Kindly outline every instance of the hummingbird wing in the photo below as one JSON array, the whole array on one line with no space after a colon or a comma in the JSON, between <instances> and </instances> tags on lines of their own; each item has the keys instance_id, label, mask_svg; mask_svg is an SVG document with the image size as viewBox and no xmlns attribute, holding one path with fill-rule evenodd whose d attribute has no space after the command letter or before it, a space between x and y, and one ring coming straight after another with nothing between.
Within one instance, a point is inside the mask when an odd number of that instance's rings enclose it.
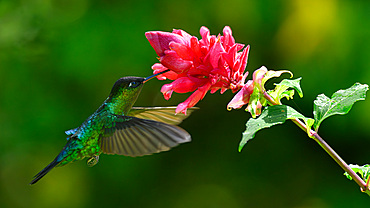
<instances>
[{"instance_id":1,"label":"hummingbird wing","mask_svg":"<svg viewBox=\"0 0 370 208\"><path fill-rule=\"evenodd\" d=\"M72 129L65 131L65 134L68 134L66 135L71 136L76 133L79 127L78 127L74 129Z\"/></svg>"},{"instance_id":2,"label":"hummingbird wing","mask_svg":"<svg viewBox=\"0 0 370 208\"><path fill-rule=\"evenodd\" d=\"M117 117L116 122L114 122L113 127L105 129L105 135L100 140L100 146L103 153L110 154L115 154L135 157L136 156L150 155L151 154L163 151L167 151L181 143L190 142L191 140L190 134L180 127L156 121L127 116L116 115Z\"/></svg>"},{"instance_id":3,"label":"hummingbird wing","mask_svg":"<svg viewBox=\"0 0 370 208\"><path fill-rule=\"evenodd\" d=\"M128 114L128 116L131 116L139 118L153 120L166 123L168 124L177 125L179 124L185 119L195 110L200 109L197 107L188 108L187 113L186 115L182 113L176 114L175 109L176 111L176 106L171 106L169 107L133 107Z\"/></svg>"}]
</instances>

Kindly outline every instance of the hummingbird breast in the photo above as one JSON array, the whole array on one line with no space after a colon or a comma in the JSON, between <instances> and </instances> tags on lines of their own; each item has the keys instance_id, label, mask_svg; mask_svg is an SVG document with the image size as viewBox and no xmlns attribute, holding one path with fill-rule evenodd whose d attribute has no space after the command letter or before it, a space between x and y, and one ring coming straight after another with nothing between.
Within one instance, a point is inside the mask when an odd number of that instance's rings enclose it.
<instances>
[{"instance_id":1,"label":"hummingbird breast","mask_svg":"<svg viewBox=\"0 0 370 208\"><path fill-rule=\"evenodd\" d=\"M87 157L91 157L100 155L102 151L99 145L99 140L101 136L105 132L104 128L108 126L112 126L114 114L113 116L103 105L92 115L77 129L76 133L69 138L67 144L62 151L58 157L61 166L77 160L81 160Z\"/></svg>"}]
</instances>

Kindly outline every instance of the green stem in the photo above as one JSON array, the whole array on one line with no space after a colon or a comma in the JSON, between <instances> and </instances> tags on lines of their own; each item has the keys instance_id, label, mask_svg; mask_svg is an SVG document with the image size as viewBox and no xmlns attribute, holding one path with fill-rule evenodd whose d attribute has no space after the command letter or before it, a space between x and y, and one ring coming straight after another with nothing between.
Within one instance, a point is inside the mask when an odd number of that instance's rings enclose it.
<instances>
[{"instance_id":1,"label":"green stem","mask_svg":"<svg viewBox=\"0 0 370 208\"><path fill-rule=\"evenodd\" d=\"M312 129L308 129L304 122L298 119L292 119L293 122L304 131L309 132L311 136L312 135L314 140L332 157L343 170L347 172L360 187L362 191L366 193L370 196L370 189L368 185L351 169L348 165L331 147L319 136L317 132L313 131ZM280 105L280 103L278 103L265 91L264 90L263 94L266 99L273 105Z\"/></svg>"},{"instance_id":2,"label":"green stem","mask_svg":"<svg viewBox=\"0 0 370 208\"><path fill-rule=\"evenodd\" d=\"M362 191L367 193L368 195L370 192L369 187L367 187L366 183L356 174L340 156L323 140L315 131L311 130L310 129L310 133L313 137L316 142L332 157L343 170L347 172L360 187ZM298 119L294 119L293 122L307 132L307 127L303 122Z\"/></svg>"},{"instance_id":3,"label":"green stem","mask_svg":"<svg viewBox=\"0 0 370 208\"><path fill-rule=\"evenodd\" d=\"M263 94L264 98L268 100L271 104L272 105L281 105L281 104L276 102L265 90L263 90Z\"/></svg>"}]
</instances>

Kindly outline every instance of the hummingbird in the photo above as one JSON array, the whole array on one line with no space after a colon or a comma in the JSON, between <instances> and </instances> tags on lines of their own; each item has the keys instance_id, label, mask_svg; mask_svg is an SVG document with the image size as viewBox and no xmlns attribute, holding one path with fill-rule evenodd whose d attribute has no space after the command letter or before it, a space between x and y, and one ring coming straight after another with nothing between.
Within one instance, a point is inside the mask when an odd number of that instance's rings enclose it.
<instances>
[{"instance_id":1,"label":"hummingbird","mask_svg":"<svg viewBox=\"0 0 370 208\"><path fill-rule=\"evenodd\" d=\"M176 107L133 107L140 93L144 83L160 74L167 72L167 70L145 78L139 77L122 77L115 82L108 97L99 108L78 127L64 132L67 134L67 143L53 161L37 174L34 177L30 184L31 185L37 182L55 167L60 167L72 162L88 158L87 165L91 167L97 164L101 153L122 155L135 157L142 156L169 150L179 144L192 141L189 133L183 129L177 126L197 108L189 108L187 115L181 114L175 114Z\"/></svg>"}]
</instances>

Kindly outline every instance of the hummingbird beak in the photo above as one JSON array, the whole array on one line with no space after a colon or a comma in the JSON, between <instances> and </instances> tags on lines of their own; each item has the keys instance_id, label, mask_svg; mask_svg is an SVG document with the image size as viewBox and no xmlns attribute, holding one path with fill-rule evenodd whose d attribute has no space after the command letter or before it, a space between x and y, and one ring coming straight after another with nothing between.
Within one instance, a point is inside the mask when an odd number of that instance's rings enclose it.
<instances>
[{"instance_id":1,"label":"hummingbird beak","mask_svg":"<svg viewBox=\"0 0 370 208\"><path fill-rule=\"evenodd\" d=\"M159 75L167 72L171 70L168 69L167 70L160 72L156 74L154 74L148 77L144 78L143 84L144 83L153 78Z\"/></svg>"}]
</instances>

